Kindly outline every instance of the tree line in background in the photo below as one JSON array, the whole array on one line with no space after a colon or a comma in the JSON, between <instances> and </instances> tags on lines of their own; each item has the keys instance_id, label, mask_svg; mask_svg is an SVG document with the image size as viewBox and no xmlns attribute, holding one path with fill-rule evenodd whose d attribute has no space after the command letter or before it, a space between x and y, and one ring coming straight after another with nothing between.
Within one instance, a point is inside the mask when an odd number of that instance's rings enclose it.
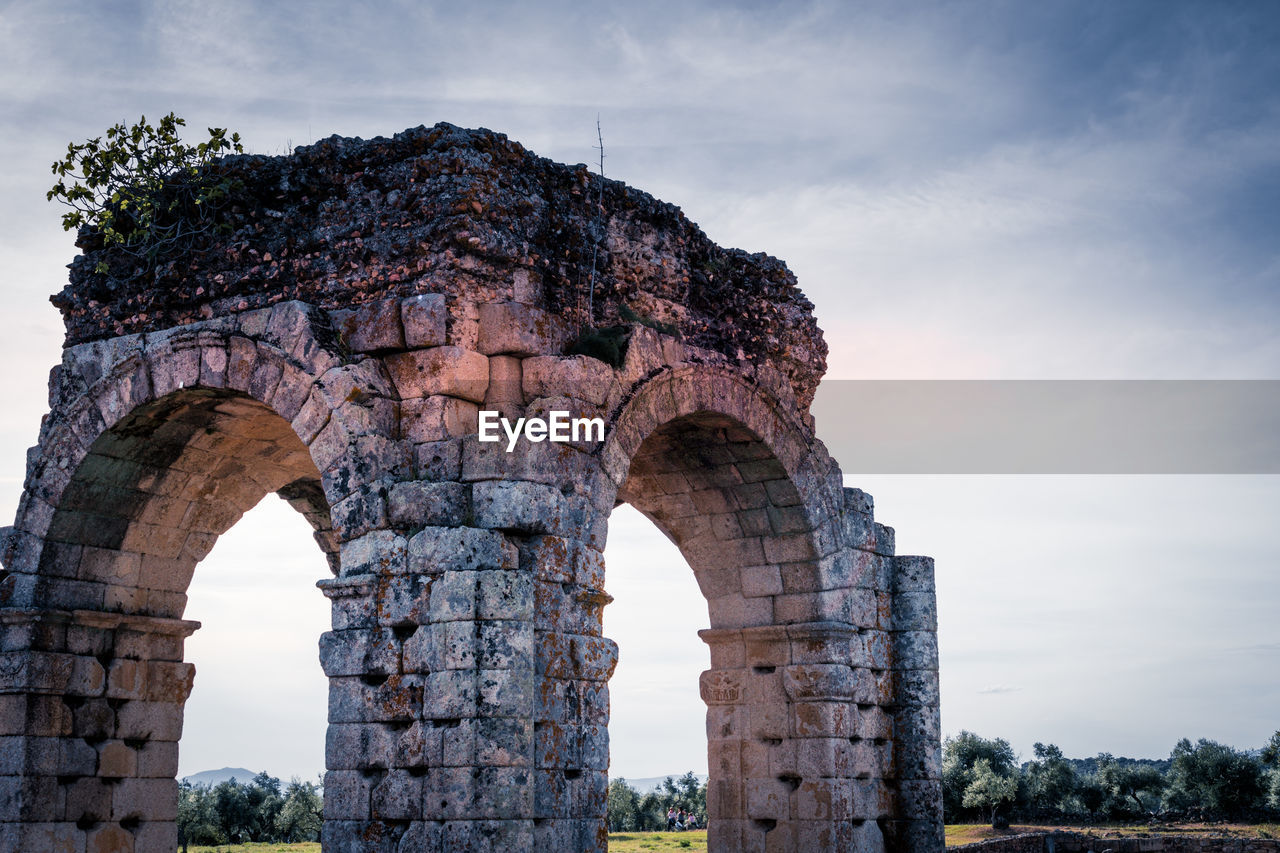
<instances>
[{"instance_id":1,"label":"tree line in background","mask_svg":"<svg viewBox=\"0 0 1280 853\"><path fill-rule=\"evenodd\" d=\"M670 808L682 809L693 815L696 826L706 827L706 782L700 782L692 771L681 777L668 777L653 791L641 793L631 786L622 777L609 781L607 796L607 819L609 832L663 831L667 830L667 815Z\"/></svg>"},{"instance_id":2,"label":"tree line in background","mask_svg":"<svg viewBox=\"0 0 1280 853\"><path fill-rule=\"evenodd\" d=\"M942 780L945 823L984 821L1000 827L1011 819L1080 822L1161 818L1168 820L1273 820L1280 817L1280 730L1261 750L1246 752L1209 740L1179 740L1168 759L1128 759L1104 753L1089 759L1067 759L1056 745L1034 744L1034 759L1021 764L1009 742L964 731L944 741ZM245 784L233 779L211 787L181 783L177 822L184 843L208 845L249 842L299 842L319 839L323 804L320 785L292 780L287 787L264 771ZM668 777L654 790L642 794L621 778L611 780L606 794L609 832L666 831L668 811L673 808L693 814L696 825L705 827L707 786L691 772L681 777Z\"/></svg>"},{"instance_id":3,"label":"tree line in background","mask_svg":"<svg viewBox=\"0 0 1280 853\"><path fill-rule=\"evenodd\" d=\"M257 842L287 843L319 840L323 802L321 786L295 779L285 788L280 780L262 772L245 784L233 779L211 786L181 782L177 821L181 842L194 845L209 845ZM671 808L682 809L693 815L696 826L706 826L706 785L690 772L681 777L668 777L653 791L641 794L623 779L612 779L608 788L607 810L610 832L667 830L667 813Z\"/></svg>"},{"instance_id":4,"label":"tree line in background","mask_svg":"<svg viewBox=\"0 0 1280 853\"><path fill-rule=\"evenodd\" d=\"M1076 821L1153 819L1180 820L1260 820L1280 817L1280 730L1261 750L1246 752L1209 740L1179 740L1166 760L1116 758L1105 752L1092 759L1067 759L1056 745L1034 744L1034 759L1020 765L1008 740L989 740L964 730L944 741L942 777L945 820L947 824L980 821L1003 827L1011 819Z\"/></svg>"},{"instance_id":5,"label":"tree line in background","mask_svg":"<svg viewBox=\"0 0 1280 853\"><path fill-rule=\"evenodd\" d=\"M320 785L295 779L284 788L280 780L262 772L246 783L231 779L212 786L181 782L177 819L180 841L185 844L208 845L260 842L290 843L319 840L323 800Z\"/></svg>"}]
</instances>

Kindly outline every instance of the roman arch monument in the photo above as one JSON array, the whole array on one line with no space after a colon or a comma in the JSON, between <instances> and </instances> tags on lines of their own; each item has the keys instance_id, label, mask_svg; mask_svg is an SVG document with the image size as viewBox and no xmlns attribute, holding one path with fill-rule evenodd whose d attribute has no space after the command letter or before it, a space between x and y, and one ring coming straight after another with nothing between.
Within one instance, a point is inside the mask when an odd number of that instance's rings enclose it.
<instances>
[{"instance_id":1,"label":"roman arch monument","mask_svg":"<svg viewBox=\"0 0 1280 853\"><path fill-rule=\"evenodd\" d=\"M309 520L332 575L318 582L332 604L332 629L319 638L319 658L329 682L323 844L326 853L426 851L604 851L610 678L619 650L602 632L606 570L602 555L612 508L629 502L679 546L707 600L711 665L698 685L707 707L711 851L938 851L942 849L936 622L932 561L895 555L893 530L874 521L871 497L842 483L841 472L816 437L808 408L825 367L826 345L792 274L776 258L717 247L675 207L580 167L555 164L496 133L440 125L367 141L332 137L283 157L239 156L218 163L237 186L216 231L147 267L83 231L68 287L54 297L68 331L14 525L3 530L0 588L0 850L174 853L177 753L194 667L184 661L186 587L215 540L266 494L277 492Z\"/></svg>"}]
</instances>

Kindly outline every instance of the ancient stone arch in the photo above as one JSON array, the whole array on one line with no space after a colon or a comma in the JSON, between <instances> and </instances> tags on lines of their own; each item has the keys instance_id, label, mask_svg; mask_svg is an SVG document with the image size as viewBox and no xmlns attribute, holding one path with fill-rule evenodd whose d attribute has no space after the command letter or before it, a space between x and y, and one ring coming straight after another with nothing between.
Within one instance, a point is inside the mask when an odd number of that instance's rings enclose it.
<instances>
[{"instance_id":1,"label":"ancient stone arch","mask_svg":"<svg viewBox=\"0 0 1280 853\"><path fill-rule=\"evenodd\" d=\"M14 527L4 530L0 604L0 850L174 851L177 747L194 668L183 660L185 590L197 563L248 507L275 491L307 516L335 575L319 585L332 602L333 630L320 637L320 660L330 683L323 844L325 851L604 850L610 679L619 650L602 632L607 524L616 503L632 503L680 547L709 603L711 666L699 685L707 706L711 850L941 850L936 622L931 560L894 555L893 530L873 521L871 497L848 487L815 435L808 411L826 348L791 274L775 259L717 248L676 210L632 189L535 157L500 135L440 125L368 142L331 138L287 157L228 159L245 197L225 215L228 232L145 274L84 233L69 287L56 298L69 332ZM482 411L516 418L599 418L604 433L482 442Z\"/></svg>"}]
</instances>

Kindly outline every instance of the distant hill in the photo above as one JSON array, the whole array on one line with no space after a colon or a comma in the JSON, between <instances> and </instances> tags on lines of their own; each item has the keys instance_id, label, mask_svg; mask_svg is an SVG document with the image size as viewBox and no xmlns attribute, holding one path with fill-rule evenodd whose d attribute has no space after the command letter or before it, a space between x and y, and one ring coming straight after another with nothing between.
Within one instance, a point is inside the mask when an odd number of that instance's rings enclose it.
<instances>
[{"instance_id":1,"label":"distant hill","mask_svg":"<svg viewBox=\"0 0 1280 853\"><path fill-rule=\"evenodd\" d=\"M249 783L258 773L242 768L225 767L221 769L204 771L183 777L183 781L196 785L211 787L233 778L242 783Z\"/></svg>"},{"instance_id":2,"label":"distant hill","mask_svg":"<svg viewBox=\"0 0 1280 853\"><path fill-rule=\"evenodd\" d=\"M679 779L686 774L681 773L668 776L640 778L618 777L616 778L624 778L628 786L629 786L641 794L650 792L659 788L663 781L667 778ZM703 774L694 774L700 783L707 783L708 777Z\"/></svg>"}]
</instances>

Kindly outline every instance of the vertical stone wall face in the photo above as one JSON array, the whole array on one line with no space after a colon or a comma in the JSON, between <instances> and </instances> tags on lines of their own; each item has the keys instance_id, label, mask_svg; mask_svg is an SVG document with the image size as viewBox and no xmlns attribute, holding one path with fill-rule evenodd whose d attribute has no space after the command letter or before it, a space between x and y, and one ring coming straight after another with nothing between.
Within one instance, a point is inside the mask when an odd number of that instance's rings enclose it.
<instances>
[{"instance_id":1,"label":"vertical stone wall face","mask_svg":"<svg viewBox=\"0 0 1280 853\"><path fill-rule=\"evenodd\" d=\"M844 485L807 415L808 373L702 346L632 323L619 365L565 352L576 328L547 306L541 282L524 268L511 276L498 298L423 292L335 308L287 300L182 325L74 344L51 376L51 399L14 527L4 529L0 591L0 850L173 852L177 843L175 776L183 706L195 678L181 643L199 624L182 619L191 574L218 537L264 495L276 491L309 519L333 575L318 584L332 604L332 628L319 639L319 658L330 685L322 846L326 853L377 851L606 850L609 681L619 650L602 632L607 521L617 502L634 504L680 547L709 603L711 664L699 687L708 707L710 846L713 851L942 850L936 624L931 560L894 555L893 530L874 522L870 496ZM562 413L604 421L604 440L480 442L480 411L518 418Z\"/></svg>"}]
</instances>

